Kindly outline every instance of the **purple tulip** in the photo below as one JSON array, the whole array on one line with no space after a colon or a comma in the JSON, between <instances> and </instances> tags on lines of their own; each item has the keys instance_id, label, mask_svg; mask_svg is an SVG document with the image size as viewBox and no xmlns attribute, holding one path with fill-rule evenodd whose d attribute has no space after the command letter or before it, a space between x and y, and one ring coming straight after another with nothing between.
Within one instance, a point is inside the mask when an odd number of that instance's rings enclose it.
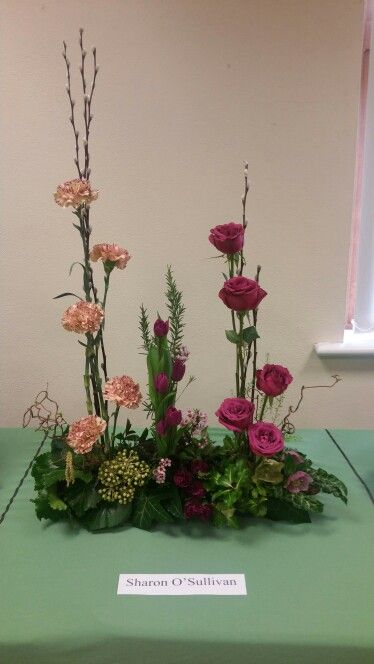
<instances>
[{"instance_id":1,"label":"purple tulip","mask_svg":"<svg viewBox=\"0 0 374 664\"><path fill-rule=\"evenodd\" d=\"M182 412L174 407L173 406L169 406L166 412L165 417L165 423L167 427L170 427L177 426L181 423L182 417Z\"/></svg>"},{"instance_id":2,"label":"purple tulip","mask_svg":"<svg viewBox=\"0 0 374 664\"><path fill-rule=\"evenodd\" d=\"M185 374L186 368L185 364L181 359L177 358L176 358L173 363L172 370L172 380L176 382L178 382L182 380Z\"/></svg>"},{"instance_id":3,"label":"purple tulip","mask_svg":"<svg viewBox=\"0 0 374 664\"><path fill-rule=\"evenodd\" d=\"M155 376L154 380L154 384L155 388L158 393L163 394L167 393L169 386L169 381L168 376L164 373L160 373Z\"/></svg>"},{"instance_id":4,"label":"purple tulip","mask_svg":"<svg viewBox=\"0 0 374 664\"><path fill-rule=\"evenodd\" d=\"M154 333L156 337L163 337L167 336L169 329L169 324L168 320L164 321L160 318L159 318L155 321L154 326Z\"/></svg>"}]
</instances>

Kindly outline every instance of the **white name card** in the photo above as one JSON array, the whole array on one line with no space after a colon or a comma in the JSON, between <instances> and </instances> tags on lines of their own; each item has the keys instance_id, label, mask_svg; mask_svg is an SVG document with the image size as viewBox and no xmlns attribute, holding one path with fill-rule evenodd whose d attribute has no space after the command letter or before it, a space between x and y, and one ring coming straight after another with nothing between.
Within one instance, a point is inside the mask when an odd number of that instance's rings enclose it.
<instances>
[{"instance_id":1,"label":"white name card","mask_svg":"<svg viewBox=\"0 0 374 664\"><path fill-rule=\"evenodd\" d=\"M247 595L246 583L244 574L188 574L120 574L117 591L117 595Z\"/></svg>"}]
</instances>

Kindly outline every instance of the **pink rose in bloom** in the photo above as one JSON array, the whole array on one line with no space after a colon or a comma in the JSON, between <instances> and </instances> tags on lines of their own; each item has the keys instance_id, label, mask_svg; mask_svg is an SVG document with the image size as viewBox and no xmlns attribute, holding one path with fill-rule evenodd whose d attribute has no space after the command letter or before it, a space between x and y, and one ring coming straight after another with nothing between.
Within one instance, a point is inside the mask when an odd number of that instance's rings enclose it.
<instances>
[{"instance_id":1,"label":"pink rose in bloom","mask_svg":"<svg viewBox=\"0 0 374 664\"><path fill-rule=\"evenodd\" d=\"M138 407L142 399L142 395L140 391L139 386L130 376L118 376L110 379L105 383L103 394L104 398L109 401L114 401L119 406L123 406L133 410Z\"/></svg>"},{"instance_id":2,"label":"pink rose in bloom","mask_svg":"<svg viewBox=\"0 0 374 664\"><path fill-rule=\"evenodd\" d=\"M169 406L166 411L165 416L165 423L167 427L172 427L177 426L181 423L182 417L182 412L176 408L172 406Z\"/></svg>"},{"instance_id":3,"label":"pink rose in bloom","mask_svg":"<svg viewBox=\"0 0 374 664\"><path fill-rule=\"evenodd\" d=\"M160 373L155 376L154 381L155 388L158 393L163 394L167 393L168 391L169 385L169 381L168 377L166 373Z\"/></svg>"},{"instance_id":4,"label":"pink rose in bloom","mask_svg":"<svg viewBox=\"0 0 374 664\"><path fill-rule=\"evenodd\" d=\"M250 426L248 431L249 447L253 453L260 456L271 457L284 449L284 443L282 433L274 424L265 422L258 422Z\"/></svg>"},{"instance_id":5,"label":"pink rose in bloom","mask_svg":"<svg viewBox=\"0 0 374 664\"><path fill-rule=\"evenodd\" d=\"M176 382L178 382L182 380L185 374L186 368L185 364L181 359L177 358L176 358L173 363L172 370L172 380Z\"/></svg>"},{"instance_id":6,"label":"pink rose in bloom","mask_svg":"<svg viewBox=\"0 0 374 664\"><path fill-rule=\"evenodd\" d=\"M187 519L191 519L196 518L204 521L208 521L212 516L213 510L212 505L207 503L203 504L196 498L192 498L187 500L184 507L184 517Z\"/></svg>"},{"instance_id":7,"label":"pink rose in bloom","mask_svg":"<svg viewBox=\"0 0 374 664\"><path fill-rule=\"evenodd\" d=\"M299 464L303 463L304 459L304 457L299 453L295 450L288 449L285 451L285 455L291 457L293 460L295 464Z\"/></svg>"},{"instance_id":8,"label":"pink rose in bloom","mask_svg":"<svg viewBox=\"0 0 374 664\"><path fill-rule=\"evenodd\" d=\"M67 181L57 187L57 191L54 195L55 202L62 207L68 207L70 206L76 209L83 205L90 205L90 203L98 198L98 192L93 190L88 180L82 179L74 179L70 181Z\"/></svg>"},{"instance_id":9,"label":"pink rose in bloom","mask_svg":"<svg viewBox=\"0 0 374 664\"><path fill-rule=\"evenodd\" d=\"M168 320L164 321L160 318L159 318L155 321L154 326L154 333L156 337L163 337L167 336L169 329L169 324Z\"/></svg>"},{"instance_id":10,"label":"pink rose in bloom","mask_svg":"<svg viewBox=\"0 0 374 664\"><path fill-rule=\"evenodd\" d=\"M209 240L214 247L219 251L225 254L233 254L239 252L243 248L244 240L244 229L242 224L231 222L223 225L218 225L210 230Z\"/></svg>"},{"instance_id":11,"label":"pink rose in bloom","mask_svg":"<svg viewBox=\"0 0 374 664\"><path fill-rule=\"evenodd\" d=\"M188 494L193 497L203 497L205 494L204 486L203 485L200 481L196 480L194 480L187 490Z\"/></svg>"},{"instance_id":12,"label":"pink rose in bloom","mask_svg":"<svg viewBox=\"0 0 374 664\"><path fill-rule=\"evenodd\" d=\"M163 436L166 434L167 428L166 424L164 419L161 419L156 425L156 431L158 435Z\"/></svg>"},{"instance_id":13,"label":"pink rose in bloom","mask_svg":"<svg viewBox=\"0 0 374 664\"><path fill-rule=\"evenodd\" d=\"M78 420L70 425L66 443L78 454L84 454L90 452L93 446L100 436L105 430L107 425L105 421L99 417L92 415Z\"/></svg>"},{"instance_id":14,"label":"pink rose in bloom","mask_svg":"<svg viewBox=\"0 0 374 664\"><path fill-rule=\"evenodd\" d=\"M257 388L265 394L273 397L278 396L284 392L292 381L293 378L288 369L280 365L270 364L266 364L261 370L257 370L256 375L257 380L256 381Z\"/></svg>"},{"instance_id":15,"label":"pink rose in bloom","mask_svg":"<svg viewBox=\"0 0 374 664\"><path fill-rule=\"evenodd\" d=\"M201 459L197 459L191 462L191 470L194 475L202 474L206 474L209 470L209 464L205 461Z\"/></svg>"},{"instance_id":16,"label":"pink rose in bloom","mask_svg":"<svg viewBox=\"0 0 374 664\"><path fill-rule=\"evenodd\" d=\"M193 476L192 476L191 472L186 469L181 469L174 473L173 480L173 481L175 485L181 488L186 488L190 486L193 480Z\"/></svg>"},{"instance_id":17,"label":"pink rose in bloom","mask_svg":"<svg viewBox=\"0 0 374 664\"><path fill-rule=\"evenodd\" d=\"M84 301L79 301L79 302L70 306L64 313L61 320L64 329L80 334L85 333L93 333L98 331L104 318L104 310L97 304Z\"/></svg>"},{"instance_id":18,"label":"pink rose in bloom","mask_svg":"<svg viewBox=\"0 0 374 664\"><path fill-rule=\"evenodd\" d=\"M313 479L309 474L302 471L298 471L288 477L285 486L290 493L294 493L307 492L311 483L312 485Z\"/></svg>"},{"instance_id":19,"label":"pink rose in bloom","mask_svg":"<svg viewBox=\"0 0 374 664\"><path fill-rule=\"evenodd\" d=\"M226 280L219 293L219 297L229 309L236 311L245 311L257 309L258 306L262 300L267 294L259 285L257 281L249 279L243 276L236 276Z\"/></svg>"},{"instance_id":20,"label":"pink rose in bloom","mask_svg":"<svg viewBox=\"0 0 374 664\"><path fill-rule=\"evenodd\" d=\"M116 244L109 244L103 243L94 245L90 252L90 259L94 262L102 260L104 264L108 262L115 265L119 269L124 269L131 257L129 253L126 249L123 249Z\"/></svg>"},{"instance_id":21,"label":"pink rose in bloom","mask_svg":"<svg viewBox=\"0 0 374 664\"><path fill-rule=\"evenodd\" d=\"M239 432L247 429L252 424L254 412L254 404L250 401L244 398L226 398L221 404L215 414L218 418L219 422L228 429L230 430Z\"/></svg>"}]
</instances>

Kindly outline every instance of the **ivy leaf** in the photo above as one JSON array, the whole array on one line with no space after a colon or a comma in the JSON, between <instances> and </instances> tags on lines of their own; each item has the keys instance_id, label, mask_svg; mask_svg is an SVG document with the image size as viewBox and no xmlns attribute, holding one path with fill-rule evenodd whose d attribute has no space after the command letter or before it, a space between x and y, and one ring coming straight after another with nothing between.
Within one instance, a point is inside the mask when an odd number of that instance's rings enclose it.
<instances>
[{"instance_id":1,"label":"ivy leaf","mask_svg":"<svg viewBox=\"0 0 374 664\"><path fill-rule=\"evenodd\" d=\"M64 292L52 298L55 299L59 299L68 296L73 296L77 298L82 301L82 298L78 295L74 293L70 292Z\"/></svg>"},{"instance_id":2,"label":"ivy leaf","mask_svg":"<svg viewBox=\"0 0 374 664\"><path fill-rule=\"evenodd\" d=\"M148 530L152 527L154 523L170 523L171 517L161 504L160 499L158 496L150 494L148 495L143 493L139 495L135 503L132 519L132 524L136 527L141 529Z\"/></svg>"},{"instance_id":3,"label":"ivy leaf","mask_svg":"<svg viewBox=\"0 0 374 664\"><path fill-rule=\"evenodd\" d=\"M308 511L296 508L295 506L288 502L269 497L267 505L267 518L268 518L274 521L287 521L291 523L311 523L311 519Z\"/></svg>"},{"instance_id":4,"label":"ivy leaf","mask_svg":"<svg viewBox=\"0 0 374 664\"><path fill-rule=\"evenodd\" d=\"M98 508L87 511L80 519L81 523L90 531L97 531L109 529L121 526L130 518L132 507L132 503L122 505L118 503L114 504L108 503L101 503Z\"/></svg>"},{"instance_id":5,"label":"ivy leaf","mask_svg":"<svg viewBox=\"0 0 374 664\"><path fill-rule=\"evenodd\" d=\"M172 486L169 491L170 495L169 501L164 503L166 509L175 519L179 520L183 519L183 511L182 504L179 491L176 486Z\"/></svg>"},{"instance_id":6,"label":"ivy leaf","mask_svg":"<svg viewBox=\"0 0 374 664\"><path fill-rule=\"evenodd\" d=\"M65 502L57 496L56 489L54 490L50 488L47 495L47 498L49 506L54 510L61 511L65 511L67 510L67 506Z\"/></svg>"},{"instance_id":7,"label":"ivy leaf","mask_svg":"<svg viewBox=\"0 0 374 664\"><path fill-rule=\"evenodd\" d=\"M254 340L259 338L259 334L254 326L252 326L245 328L242 333L243 339L247 344L251 344Z\"/></svg>"},{"instance_id":8,"label":"ivy leaf","mask_svg":"<svg viewBox=\"0 0 374 664\"><path fill-rule=\"evenodd\" d=\"M49 520L56 522L66 518L65 512L52 508L49 502L48 496L46 493L40 492L36 498L31 501L35 504L36 517L40 520L44 519Z\"/></svg>"},{"instance_id":9,"label":"ivy leaf","mask_svg":"<svg viewBox=\"0 0 374 664\"><path fill-rule=\"evenodd\" d=\"M233 330L225 330L225 333L227 340L234 344L238 344L240 341L240 336Z\"/></svg>"},{"instance_id":10,"label":"ivy leaf","mask_svg":"<svg viewBox=\"0 0 374 664\"><path fill-rule=\"evenodd\" d=\"M43 483L46 489L47 488L60 481L65 481L65 468L55 468L44 474L43 479ZM74 474L76 479L80 479L87 484L92 481L92 474L76 469L74 469Z\"/></svg>"},{"instance_id":11,"label":"ivy leaf","mask_svg":"<svg viewBox=\"0 0 374 664\"><path fill-rule=\"evenodd\" d=\"M102 499L92 484L90 485L83 484L78 481L68 488L66 500L68 504L76 515L80 517L87 511L96 507L100 501Z\"/></svg>"}]
</instances>

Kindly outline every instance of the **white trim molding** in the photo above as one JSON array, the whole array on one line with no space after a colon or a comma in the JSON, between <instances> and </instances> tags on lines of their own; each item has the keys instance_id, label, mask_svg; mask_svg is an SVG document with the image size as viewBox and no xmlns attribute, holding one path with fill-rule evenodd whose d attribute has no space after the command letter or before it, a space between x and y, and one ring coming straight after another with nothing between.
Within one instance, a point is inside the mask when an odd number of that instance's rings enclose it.
<instances>
[{"instance_id":1,"label":"white trim molding","mask_svg":"<svg viewBox=\"0 0 374 664\"><path fill-rule=\"evenodd\" d=\"M344 333L344 338L342 342L320 342L315 344L315 350L318 356L323 357L374 357L374 333L356 333L352 330L346 330Z\"/></svg>"}]
</instances>

